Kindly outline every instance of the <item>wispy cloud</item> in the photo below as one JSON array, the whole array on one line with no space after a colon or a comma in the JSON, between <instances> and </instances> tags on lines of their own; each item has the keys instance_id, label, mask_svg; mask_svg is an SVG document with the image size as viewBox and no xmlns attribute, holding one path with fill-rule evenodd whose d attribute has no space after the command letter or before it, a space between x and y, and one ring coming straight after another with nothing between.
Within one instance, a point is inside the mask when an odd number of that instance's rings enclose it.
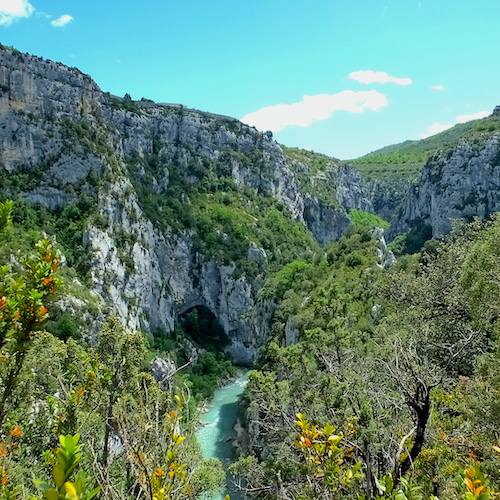
<instances>
[{"instance_id":1,"label":"wispy cloud","mask_svg":"<svg viewBox=\"0 0 500 500\"><path fill-rule=\"evenodd\" d=\"M438 84L440 85L431 85L430 88L437 91L442 91L446 90L446 87L442 85Z\"/></svg>"},{"instance_id":2,"label":"wispy cloud","mask_svg":"<svg viewBox=\"0 0 500 500\"><path fill-rule=\"evenodd\" d=\"M369 70L360 70L349 74L349 79L357 81L364 84L368 84L377 83L381 84L388 83L394 83L398 85L404 86L412 84L411 78L397 78L389 75L388 73L384 72Z\"/></svg>"},{"instance_id":3,"label":"wispy cloud","mask_svg":"<svg viewBox=\"0 0 500 500\"><path fill-rule=\"evenodd\" d=\"M444 131L454 126L452 125L454 124L441 124L437 122L433 124L428 126L428 128L427 132L420 134L419 137L420 139L424 139L431 136Z\"/></svg>"},{"instance_id":4,"label":"wispy cloud","mask_svg":"<svg viewBox=\"0 0 500 500\"><path fill-rule=\"evenodd\" d=\"M73 21L73 17L67 14L65 14L54 20L49 23L54 27L63 27L69 23Z\"/></svg>"},{"instance_id":5,"label":"wispy cloud","mask_svg":"<svg viewBox=\"0 0 500 500\"><path fill-rule=\"evenodd\" d=\"M427 132L419 135L419 139L424 139L438 133L450 128L458 123L464 123L473 120L484 118L490 115L490 112L486 111L481 111L476 113L468 115L461 115L456 117L456 122L452 124L441 124L437 122L429 126Z\"/></svg>"},{"instance_id":6,"label":"wispy cloud","mask_svg":"<svg viewBox=\"0 0 500 500\"><path fill-rule=\"evenodd\" d=\"M28 0L0 0L0 25L8 26L12 24L13 21L22 18L27 18L32 15L35 10L35 8L30 4Z\"/></svg>"},{"instance_id":7,"label":"wispy cloud","mask_svg":"<svg viewBox=\"0 0 500 500\"><path fill-rule=\"evenodd\" d=\"M476 113L468 115L464 115L458 116L456 117L457 123L464 123L468 121L484 118L490 115L490 112L486 111L481 111Z\"/></svg>"},{"instance_id":8,"label":"wispy cloud","mask_svg":"<svg viewBox=\"0 0 500 500\"><path fill-rule=\"evenodd\" d=\"M280 131L289 126L309 127L313 122L329 119L335 111L343 110L354 113L363 113L365 109L378 111L389 104L385 95L374 90L357 92L348 90L335 94L322 94L311 96L305 95L301 102L290 104L281 104L266 107L242 117L241 121L262 131L270 130L274 132Z\"/></svg>"}]
</instances>

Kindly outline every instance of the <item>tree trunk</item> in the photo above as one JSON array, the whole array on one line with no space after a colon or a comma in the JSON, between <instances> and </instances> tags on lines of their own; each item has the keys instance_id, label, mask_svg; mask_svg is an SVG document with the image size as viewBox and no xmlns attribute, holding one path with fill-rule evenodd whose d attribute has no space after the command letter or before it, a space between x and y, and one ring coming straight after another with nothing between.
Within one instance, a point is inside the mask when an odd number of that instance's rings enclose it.
<instances>
[{"instance_id":1,"label":"tree trunk","mask_svg":"<svg viewBox=\"0 0 500 500\"><path fill-rule=\"evenodd\" d=\"M108 463L109 457L109 442L111 434L112 428L112 413L115 400L114 393L112 393L109 397L107 412L105 423L105 431L103 448L102 463L103 469L107 470Z\"/></svg>"},{"instance_id":2,"label":"tree trunk","mask_svg":"<svg viewBox=\"0 0 500 500\"><path fill-rule=\"evenodd\" d=\"M366 500L373 500L373 485L374 481L372 469L371 457L371 453L369 444L366 440L364 443L364 459L366 468L365 481L365 492Z\"/></svg>"},{"instance_id":3,"label":"tree trunk","mask_svg":"<svg viewBox=\"0 0 500 500\"><path fill-rule=\"evenodd\" d=\"M408 455L401 464L397 463L395 471L395 481L406 474L421 451L424 443L425 433L426 427L430 413L430 390L424 384L419 383L414 397L407 401L407 403L414 412L416 417L416 428L414 444Z\"/></svg>"}]
</instances>

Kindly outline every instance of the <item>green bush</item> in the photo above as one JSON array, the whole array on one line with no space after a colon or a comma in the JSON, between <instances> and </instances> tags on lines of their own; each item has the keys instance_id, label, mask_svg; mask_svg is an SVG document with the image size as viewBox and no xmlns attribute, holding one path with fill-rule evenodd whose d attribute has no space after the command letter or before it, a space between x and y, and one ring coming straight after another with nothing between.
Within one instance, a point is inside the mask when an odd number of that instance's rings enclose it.
<instances>
[{"instance_id":1,"label":"green bush","mask_svg":"<svg viewBox=\"0 0 500 500\"><path fill-rule=\"evenodd\" d=\"M386 228L389 227L389 223L376 215L360 210L356 209L352 209L349 213L349 217L354 225L360 227L367 227L371 228L376 227Z\"/></svg>"}]
</instances>

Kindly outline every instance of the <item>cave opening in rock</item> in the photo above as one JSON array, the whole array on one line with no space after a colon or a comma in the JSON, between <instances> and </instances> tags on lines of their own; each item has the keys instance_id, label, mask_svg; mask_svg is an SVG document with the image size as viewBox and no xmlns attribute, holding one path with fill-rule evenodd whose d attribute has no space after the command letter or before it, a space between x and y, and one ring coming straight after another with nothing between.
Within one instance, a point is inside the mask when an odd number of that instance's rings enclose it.
<instances>
[{"instance_id":1,"label":"cave opening in rock","mask_svg":"<svg viewBox=\"0 0 500 500\"><path fill-rule=\"evenodd\" d=\"M183 331L183 333L200 347L209 351L221 351L225 347L231 343L229 338L213 313L208 307L202 305L198 305L188 310L179 317L179 326Z\"/></svg>"},{"instance_id":2,"label":"cave opening in rock","mask_svg":"<svg viewBox=\"0 0 500 500\"><path fill-rule=\"evenodd\" d=\"M234 376L236 372L232 362L224 351L224 347L230 344L229 338L213 313L208 307L199 305L189 309L178 317L178 322L174 334L179 344L183 345L182 339L188 339L197 348L198 352L196 356L190 360L192 353L186 350L186 344L178 353L178 363L190 363L187 369L192 386L192 392L199 398L210 400L216 388L222 379Z\"/></svg>"}]
</instances>

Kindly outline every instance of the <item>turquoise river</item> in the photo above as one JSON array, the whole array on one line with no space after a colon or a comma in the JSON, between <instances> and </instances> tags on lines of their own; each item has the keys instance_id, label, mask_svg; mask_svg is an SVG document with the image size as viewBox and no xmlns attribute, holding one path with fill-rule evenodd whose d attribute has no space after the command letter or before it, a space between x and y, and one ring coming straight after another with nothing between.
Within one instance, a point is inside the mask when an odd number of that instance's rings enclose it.
<instances>
[{"instance_id":1,"label":"turquoise river","mask_svg":"<svg viewBox=\"0 0 500 500\"><path fill-rule=\"evenodd\" d=\"M234 426L237 420L239 403L243 395L244 389L248 379L249 373L247 373L231 383L215 391L214 396L210 404L207 412L203 414L201 418L202 426L197 432L197 437L203 451L204 459L214 458L220 460L223 464L225 469L230 465L235 458L235 451L233 446L233 442L236 436ZM228 485L225 492L220 494L211 496L208 500L223 500L226 494L230 494L231 500L240 500L242 497Z\"/></svg>"}]
</instances>

